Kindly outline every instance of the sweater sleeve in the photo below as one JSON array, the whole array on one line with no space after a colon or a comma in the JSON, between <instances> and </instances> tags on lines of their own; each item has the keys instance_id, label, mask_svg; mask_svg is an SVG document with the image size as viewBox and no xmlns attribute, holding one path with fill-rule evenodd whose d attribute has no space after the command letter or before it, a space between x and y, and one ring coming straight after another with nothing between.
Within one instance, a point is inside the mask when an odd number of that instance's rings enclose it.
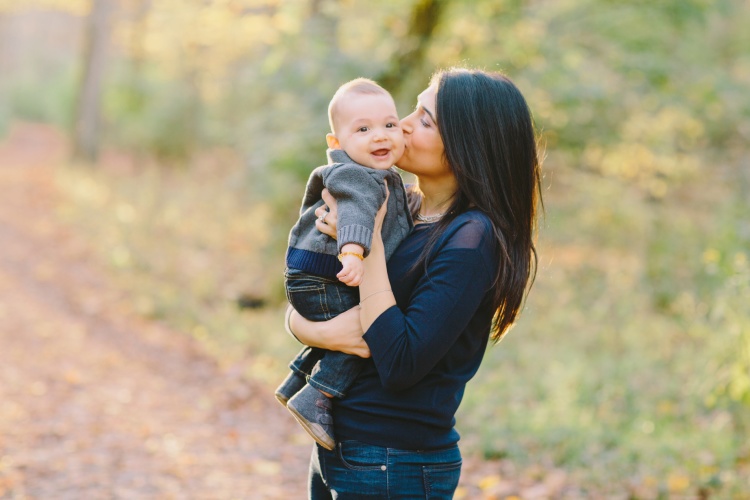
<instances>
[{"instance_id":1,"label":"sweater sleeve","mask_svg":"<svg viewBox=\"0 0 750 500\"><path fill-rule=\"evenodd\" d=\"M327 166L321 166L312 171L308 179L302 201L300 211L300 215L320 201L322 189L325 187L323 183L323 175Z\"/></svg>"},{"instance_id":2,"label":"sweater sleeve","mask_svg":"<svg viewBox=\"0 0 750 500\"><path fill-rule=\"evenodd\" d=\"M370 253L375 217L385 198L385 188L382 180L384 173L361 166L349 164L345 164L330 170L325 179L325 183L331 195L336 199L338 212L337 230L338 252L345 244L355 243L363 247L365 257Z\"/></svg>"},{"instance_id":3,"label":"sweater sleeve","mask_svg":"<svg viewBox=\"0 0 750 500\"><path fill-rule=\"evenodd\" d=\"M495 266L488 257L488 244L485 240L477 245L477 238L471 236L472 244L442 247L428 265L425 275L420 278L405 309L393 306L382 313L364 335L383 386L391 390L404 390L419 382L445 355L465 329L474 314L480 306L492 284ZM474 228L468 228L469 232L476 232L478 224L473 224Z\"/></svg>"}]
</instances>

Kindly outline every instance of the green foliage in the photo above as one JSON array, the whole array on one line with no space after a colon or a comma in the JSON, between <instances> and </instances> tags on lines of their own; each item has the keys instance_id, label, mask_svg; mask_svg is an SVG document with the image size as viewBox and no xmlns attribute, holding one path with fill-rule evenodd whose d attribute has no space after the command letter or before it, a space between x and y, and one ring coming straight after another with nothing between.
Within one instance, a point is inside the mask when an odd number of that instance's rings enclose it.
<instances>
[{"instance_id":1,"label":"green foliage","mask_svg":"<svg viewBox=\"0 0 750 500\"><path fill-rule=\"evenodd\" d=\"M462 64L506 71L525 92L549 148L565 153L572 164L620 179L657 198L666 196L668 187L694 175L706 150L736 150L750 138L750 57L746 51L750 38L744 28L750 21L750 8L745 1L694 1L632 2L605 0L546 0L539 2L480 0L469 3L446 0L440 23L428 43L425 63L404 73L395 99L404 114L435 68ZM355 2L212 2L204 7L183 5L177 15L172 0L161 0L120 19L113 42L123 52L111 61L105 107L106 142L134 152L184 162L206 147L230 145L246 155L253 168L290 164L290 157L309 167L319 164L327 125L325 114L328 99L339 84L354 77L383 75L394 59L414 42L406 15L418 2L386 2L375 7ZM67 77L37 78L44 73L30 69L36 80L17 85L10 115L64 123L72 107L72 80ZM306 167L294 168L305 179Z\"/></svg>"},{"instance_id":2,"label":"green foliage","mask_svg":"<svg viewBox=\"0 0 750 500\"><path fill-rule=\"evenodd\" d=\"M750 297L748 209L744 192L719 182L720 173L710 177L713 187L705 192L698 183L684 186L668 206L641 196L635 188L625 192L619 183L555 168L560 182L552 187L547 200L548 217L539 246L542 266L519 324L501 344L489 350L475 382L468 387L458 423L469 446L480 448L487 457L505 457L516 463L552 463L578 473L595 497L622 493L621 477L631 477L631 483L669 489L667 478L675 476L691 486L729 497L747 492L748 471L743 469L750 412L750 316L746 313Z\"/></svg>"},{"instance_id":3,"label":"green foliage","mask_svg":"<svg viewBox=\"0 0 750 500\"><path fill-rule=\"evenodd\" d=\"M67 129L72 123L72 109L77 81L77 73L72 69L53 73L49 78L42 79L31 72L22 72L6 77L0 86L0 123L15 120L21 120L51 123Z\"/></svg>"},{"instance_id":4,"label":"green foliage","mask_svg":"<svg viewBox=\"0 0 750 500\"><path fill-rule=\"evenodd\" d=\"M739 433L747 434L750 430L750 315L747 308L750 303L750 235L748 223L750 219L750 207L745 197L732 201L723 211L715 235L707 241L701 260L702 268L699 276L703 282L702 299L710 304L705 322L706 330L722 336L726 339L726 345L718 352L714 392L706 397L709 406L724 409L732 416L732 423Z\"/></svg>"},{"instance_id":5,"label":"green foliage","mask_svg":"<svg viewBox=\"0 0 750 500\"><path fill-rule=\"evenodd\" d=\"M199 114L200 110L195 107L196 95L187 83L153 80L129 80L121 77L107 92L105 103L105 111L111 131L109 139L114 145L133 151L143 150L160 160L169 162L184 161L200 150L202 125Z\"/></svg>"}]
</instances>

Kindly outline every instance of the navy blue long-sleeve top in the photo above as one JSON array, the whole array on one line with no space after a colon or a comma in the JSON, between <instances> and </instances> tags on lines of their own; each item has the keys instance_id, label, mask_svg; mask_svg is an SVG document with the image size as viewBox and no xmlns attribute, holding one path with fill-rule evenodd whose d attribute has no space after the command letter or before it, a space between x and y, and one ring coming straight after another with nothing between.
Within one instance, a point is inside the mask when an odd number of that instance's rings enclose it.
<instances>
[{"instance_id":1,"label":"navy blue long-sleeve top","mask_svg":"<svg viewBox=\"0 0 750 500\"><path fill-rule=\"evenodd\" d=\"M477 372L486 348L494 312L491 305L492 286L500 258L489 218L477 210L470 210L456 217L441 235L425 266L415 266L435 224L420 224L403 240L386 265L396 304L382 313L363 336L372 353L364 369L344 398L334 400L334 418L337 441L356 440L378 446L415 450L436 449L452 445L460 439L455 427L455 414L463 396L466 384Z\"/></svg>"}]
</instances>

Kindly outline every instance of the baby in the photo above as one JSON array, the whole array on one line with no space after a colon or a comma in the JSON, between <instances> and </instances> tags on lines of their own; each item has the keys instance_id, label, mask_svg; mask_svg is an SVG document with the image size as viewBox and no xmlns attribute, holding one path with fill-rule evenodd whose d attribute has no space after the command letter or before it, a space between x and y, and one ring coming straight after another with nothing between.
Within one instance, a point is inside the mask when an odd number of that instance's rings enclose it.
<instances>
[{"instance_id":1,"label":"baby","mask_svg":"<svg viewBox=\"0 0 750 500\"><path fill-rule=\"evenodd\" d=\"M369 255L376 214L386 198L386 180L390 193L387 210L381 231L387 259L391 256L402 239L411 231L413 224L408 210L405 190L400 175L392 168L404 152L404 141L395 104L390 94L371 79L358 78L341 86L333 96L328 109L331 132L326 135L329 164L316 168L308 180L298 220L290 232L286 261L285 283L288 300L297 312L311 321L327 320L357 305L359 301L358 287L364 274L363 260ZM335 447L331 397L342 398L360 371L364 361L359 357L322 349L305 347L290 364L291 372L275 392L276 398L290 410L295 418L320 445L330 450ZM325 187L336 200L338 209L337 238L333 239L315 229L315 209L323 205L321 193Z\"/></svg>"}]
</instances>

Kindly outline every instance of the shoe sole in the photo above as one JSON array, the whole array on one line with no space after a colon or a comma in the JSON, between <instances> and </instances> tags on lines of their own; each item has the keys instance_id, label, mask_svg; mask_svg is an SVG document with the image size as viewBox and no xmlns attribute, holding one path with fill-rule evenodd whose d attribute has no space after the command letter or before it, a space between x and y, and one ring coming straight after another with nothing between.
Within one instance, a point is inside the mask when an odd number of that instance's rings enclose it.
<instances>
[{"instance_id":1,"label":"shoe sole","mask_svg":"<svg viewBox=\"0 0 750 500\"><path fill-rule=\"evenodd\" d=\"M287 404L289 399L288 398L284 398L281 394L277 393L275 393L275 397L279 402L282 406L287 407Z\"/></svg>"},{"instance_id":2,"label":"shoe sole","mask_svg":"<svg viewBox=\"0 0 750 500\"><path fill-rule=\"evenodd\" d=\"M320 424L310 422L300 414L291 406L286 406L292 415L313 439L321 446L330 451L335 450L335 441L331 440L327 440L320 437L315 433L318 432L327 436L327 434Z\"/></svg>"}]
</instances>

